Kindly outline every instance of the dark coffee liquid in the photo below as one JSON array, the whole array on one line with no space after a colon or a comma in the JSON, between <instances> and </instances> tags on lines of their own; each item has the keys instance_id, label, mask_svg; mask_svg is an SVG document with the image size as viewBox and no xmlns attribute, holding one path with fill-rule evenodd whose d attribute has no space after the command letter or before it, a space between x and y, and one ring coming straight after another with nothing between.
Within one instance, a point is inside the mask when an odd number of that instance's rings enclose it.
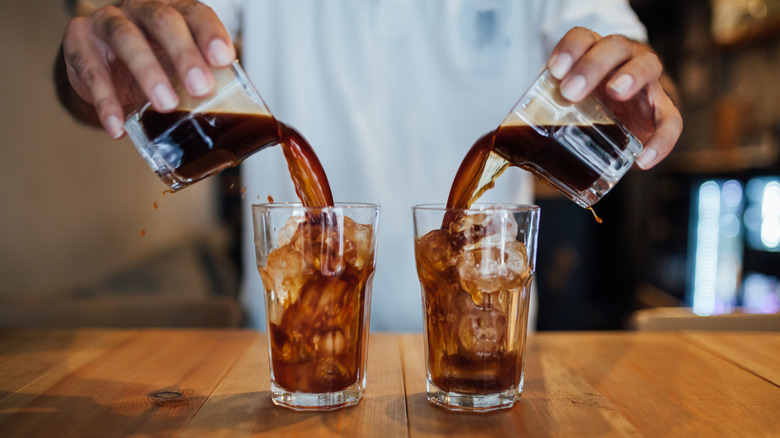
<instances>
[{"instance_id":1,"label":"dark coffee liquid","mask_svg":"<svg viewBox=\"0 0 780 438\"><path fill-rule=\"evenodd\" d=\"M191 113L180 111L161 113L151 110L146 110L141 119L141 123L148 137L153 138L167 161L173 164L175 174L188 185L237 164L253 153L280 142L277 122L272 116L263 114L229 113Z\"/></svg>"},{"instance_id":2,"label":"dark coffee liquid","mask_svg":"<svg viewBox=\"0 0 780 438\"><path fill-rule=\"evenodd\" d=\"M518 365L517 354L513 352L507 353L498 353L485 357L476 358L458 354L443 354L440 362L431 367L432 380L437 387L445 391L466 394L493 394L507 390L515 383L516 369Z\"/></svg>"},{"instance_id":3,"label":"dark coffee liquid","mask_svg":"<svg viewBox=\"0 0 780 438\"><path fill-rule=\"evenodd\" d=\"M339 276L324 276L313 270L303 274L300 280L303 285L298 300L282 313L280 324L269 323L269 338L274 378L277 385L291 392L320 393L344 390L357 383L365 356L367 343L363 337L368 335L368 327L365 327L366 286L368 279L373 273L373 266L357 270L353 264L348 266Z\"/></svg>"},{"instance_id":4,"label":"dark coffee liquid","mask_svg":"<svg viewBox=\"0 0 780 438\"><path fill-rule=\"evenodd\" d=\"M506 167L513 166L520 167L533 173L543 181L556 180L579 191L587 190L601 176L589 166L584 166L576 155L558 143L555 138L563 137L598 153L615 157L610 141L618 144L620 149L625 149L629 143L630 139L621 128L614 124L602 124L589 126L550 126L504 125L480 138L472 147L464 159L453 183L447 204L447 208L468 208L482 193L493 185L495 180ZM602 136L599 131L607 134Z\"/></svg>"},{"instance_id":5,"label":"dark coffee liquid","mask_svg":"<svg viewBox=\"0 0 780 438\"><path fill-rule=\"evenodd\" d=\"M148 109L140 119L148 138L153 138L165 155L166 161L174 163L174 173L187 185L217 173L226 168L238 165L251 154L276 144L281 144L297 193L304 206L333 206L332 194L323 168L312 148L302 135L293 128L278 122L272 116L265 114L235 113L191 113L180 111L165 114Z\"/></svg>"},{"instance_id":6,"label":"dark coffee liquid","mask_svg":"<svg viewBox=\"0 0 780 438\"><path fill-rule=\"evenodd\" d=\"M318 207L333 206L334 202L325 171L312 147L300 133L288 125L279 122L279 130L281 138L281 145L296 192L303 205L310 207Z\"/></svg>"},{"instance_id":7,"label":"dark coffee liquid","mask_svg":"<svg viewBox=\"0 0 780 438\"><path fill-rule=\"evenodd\" d=\"M494 150L512 165L521 167L534 173L543 178L552 177L580 192L587 189L601 176L593 168L583 165L579 157L556 142L555 137L565 137L568 141L581 144L584 148L595 150L599 153L619 158L613 149L609 139L615 140L623 150L630 140L616 124L608 125L580 126L552 126L532 127L525 125L510 125L500 127L496 132ZM606 133L609 138L602 136L601 132Z\"/></svg>"}]
</instances>

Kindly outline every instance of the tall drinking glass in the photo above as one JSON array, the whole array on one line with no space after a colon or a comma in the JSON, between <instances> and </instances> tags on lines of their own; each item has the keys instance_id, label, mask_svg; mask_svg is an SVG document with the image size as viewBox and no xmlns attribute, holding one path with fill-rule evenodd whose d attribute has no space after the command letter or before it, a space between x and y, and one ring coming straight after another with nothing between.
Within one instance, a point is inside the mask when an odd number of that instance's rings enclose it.
<instances>
[{"instance_id":1,"label":"tall drinking glass","mask_svg":"<svg viewBox=\"0 0 780 438\"><path fill-rule=\"evenodd\" d=\"M512 407L520 396L523 386L523 371L530 288L534 274L540 207L508 204L490 206L478 204L469 209L448 209L441 205L422 205L413 207L416 266L422 289L428 401L451 410L486 411Z\"/></svg>"},{"instance_id":2,"label":"tall drinking glass","mask_svg":"<svg viewBox=\"0 0 780 438\"><path fill-rule=\"evenodd\" d=\"M358 404L364 393L366 382L366 366L372 281L376 263L376 237L379 207L371 204L337 204L333 207L316 208L283 203L253 205L254 229L258 269L262 279L265 295L273 403L297 410L330 410Z\"/></svg>"}]
</instances>

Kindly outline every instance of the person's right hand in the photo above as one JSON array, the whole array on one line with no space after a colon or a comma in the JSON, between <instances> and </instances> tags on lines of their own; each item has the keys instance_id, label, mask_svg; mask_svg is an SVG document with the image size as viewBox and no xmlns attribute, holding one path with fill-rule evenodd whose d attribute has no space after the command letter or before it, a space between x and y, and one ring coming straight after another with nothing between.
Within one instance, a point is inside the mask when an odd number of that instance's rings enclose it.
<instances>
[{"instance_id":1,"label":"person's right hand","mask_svg":"<svg viewBox=\"0 0 780 438\"><path fill-rule=\"evenodd\" d=\"M179 103L166 71L175 72L189 94L195 97L207 95L214 86L214 79L209 66L220 67L229 65L236 56L229 34L211 9L195 0L124 0L117 6L106 6L85 17L77 17L71 20L64 32L62 47L70 84L80 97L94 106L104 128L114 139L123 136L124 109L148 99L156 110L166 112L173 110Z\"/></svg>"}]
</instances>

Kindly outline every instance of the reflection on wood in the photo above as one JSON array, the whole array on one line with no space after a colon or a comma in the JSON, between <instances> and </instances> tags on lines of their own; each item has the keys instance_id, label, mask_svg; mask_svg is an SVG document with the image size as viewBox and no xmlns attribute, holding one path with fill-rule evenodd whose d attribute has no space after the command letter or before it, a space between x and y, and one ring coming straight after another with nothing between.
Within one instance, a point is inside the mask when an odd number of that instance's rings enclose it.
<instances>
[{"instance_id":1,"label":"reflection on wood","mask_svg":"<svg viewBox=\"0 0 780 438\"><path fill-rule=\"evenodd\" d=\"M89 330L57 331L0 329L0 429L3 437L54 436L286 436L299 437L330 436L448 437L551 436L776 436L780 426L780 373L780 335L776 332L759 334L700 332L537 333L530 337L526 358L524 394L514 408L485 414L454 413L427 403L422 335L371 334L366 395L358 406L327 413L303 413L273 406L271 401L266 336L248 330Z\"/></svg>"}]
</instances>

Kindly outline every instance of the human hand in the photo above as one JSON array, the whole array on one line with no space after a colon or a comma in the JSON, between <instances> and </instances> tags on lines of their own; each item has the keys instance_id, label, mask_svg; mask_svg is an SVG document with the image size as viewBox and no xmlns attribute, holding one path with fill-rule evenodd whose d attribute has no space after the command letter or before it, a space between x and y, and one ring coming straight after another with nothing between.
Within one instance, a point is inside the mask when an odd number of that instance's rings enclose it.
<instances>
[{"instance_id":1,"label":"human hand","mask_svg":"<svg viewBox=\"0 0 780 438\"><path fill-rule=\"evenodd\" d=\"M588 29L578 27L572 29L558 42L547 64L551 74L561 80L561 95L572 102L578 102L594 91L623 124L643 142L644 146L636 162L641 169L648 169L654 166L669 154L680 136L683 124L680 112L660 83L666 79L663 75L663 65L649 47L619 35L602 36Z\"/></svg>"},{"instance_id":2,"label":"human hand","mask_svg":"<svg viewBox=\"0 0 780 438\"><path fill-rule=\"evenodd\" d=\"M148 100L157 111L168 112L176 108L179 102L168 75L176 74L181 81L187 93L194 97L206 96L215 86L210 66L221 67L229 65L236 55L230 36L216 15L210 8L195 0L124 0L117 6L107 6L97 10L89 16L72 18L65 29L62 46L68 79L75 92L83 99L94 106L101 124L112 137L118 138L124 135L123 121L125 108Z\"/></svg>"}]
</instances>

